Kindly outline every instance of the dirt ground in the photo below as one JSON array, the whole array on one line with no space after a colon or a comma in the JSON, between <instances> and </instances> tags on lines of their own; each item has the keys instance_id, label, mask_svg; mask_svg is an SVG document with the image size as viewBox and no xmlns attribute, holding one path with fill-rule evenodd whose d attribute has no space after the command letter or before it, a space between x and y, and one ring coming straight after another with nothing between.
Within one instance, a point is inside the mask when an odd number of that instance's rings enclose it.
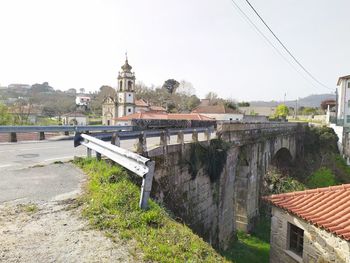
<instances>
[{"instance_id":1,"label":"dirt ground","mask_svg":"<svg viewBox=\"0 0 350 263\"><path fill-rule=\"evenodd\" d=\"M85 219L81 218L81 207L72 206L72 199L61 201L54 201L38 204L0 204L0 262L110 262L135 262L135 259L131 256L126 244L119 240L112 240L106 237L104 233L97 230L91 229Z\"/></svg>"}]
</instances>

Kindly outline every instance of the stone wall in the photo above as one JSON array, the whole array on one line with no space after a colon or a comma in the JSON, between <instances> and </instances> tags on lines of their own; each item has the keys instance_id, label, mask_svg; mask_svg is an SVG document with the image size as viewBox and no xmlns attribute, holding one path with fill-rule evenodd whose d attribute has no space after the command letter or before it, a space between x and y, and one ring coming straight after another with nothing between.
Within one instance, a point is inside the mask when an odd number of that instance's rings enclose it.
<instances>
[{"instance_id":1,"label":"stone wall","mask_svg":"<svg viewBox=\"0 0 350 263\"><path fill-rule=\"evenodd\" d=\"M294 158L298 152L298 138L302 138L296 129L299 125L261 124L227 124L220 127L217 141L224 141L228 147L227 153L220 174L213 179L212 173L206 167L208 162L213 162L216 155L199 162L200 152L193 151L194 143L171 145L166 145L147 152L148 156L155 160L155 173L152 190L152 196L162 203L180 219L182 220L207 241L217 247L226 248L237 229L249 232L254 226L254 222L259 213L260 192L262 183L262 179L275 154L281 149L287 149ZM199 142L204 148L208 146L209 142Z\"/></svg>"},{"instance_id":2,"label":"stone wall","mask_svg":"<svg viewBox=\"0 0 350 263\"><path fill-rule=\"evenodd\" d=\"M308 263L324 263L328 262L341 263L350 263L350 242L340 238L305 221L283 210L273 206L272 212L271 227L271 238L270 263L278 263L282 262L287 263L303 262ZM288 238L288 222L304 230L303 254L302 258L289 251L287 246Z\"/></svg>"},{"instance_id":3,"label":"stone wall","mask_svg":"<svg viewBox=\"0 0 350 263\"><path fill-rule=\"evenodd\" d=\"M203 167L198 167L198 170L194 176L191 160L192 151L191 144L185 144L181 145L172 145L167 147L167 153L153 158L156 162L155 173L152 190L153 197L164 204L180 220L184 222L195 232L201 236L215 247L226 248L230 240L234 237L235 231L235 225L233 205L234 203L234 191L235 165L238 153L238 147L230 148L227 153L227 157L219 178L215 181L211 180L207 170ZM205 147L208 143L202 142Z\"/></svg>"}]
</instances>

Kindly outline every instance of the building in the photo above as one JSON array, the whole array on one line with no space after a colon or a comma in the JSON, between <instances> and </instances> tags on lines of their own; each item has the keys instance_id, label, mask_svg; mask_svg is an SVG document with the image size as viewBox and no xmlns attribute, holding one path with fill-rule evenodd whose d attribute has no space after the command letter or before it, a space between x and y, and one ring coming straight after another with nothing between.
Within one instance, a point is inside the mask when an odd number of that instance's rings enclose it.
<instances>
[{"instance_id":1,"label":"building","mask_svg":"<svg viewBox=\"0 0 350 263\"><path fill-rule=\"evenodd\" d=\"M323 262L350 263L350 184L342 185L290 193L274 195L263 198L272 204L272 208L270 250L270 263Z\"/></svg>"},{"instance_id":2,"label":"building","mask_svg":"<svg viewBox=\"0 0 350 263\"><path fill-rule=\"evenodd\" d=\"M88 107L91 101L91 98L88 96L76 96L76 97L75 101L77 106L83 106Z\"/></svg>"},{"instance_id":3,"label":"building","mask_svg":"<svg viewBox=\"0 0 350 263\"><path fill-rule=\"evenodd\" d=\"M88 117L85 115L79 112L72 112L62 115L61 119L63 125L72 125L76 126L78 125L80 126L84 126L88 125Z\"/></svg>"},{"instance_id":4,"label":"building","mask_svg":"<svg viewBox=\"0 0 350 263\"><path fill-rule=\"evenodd\" d=\"M250 115L267 116L274 116L276 109L276 107L274 106L248 106L246 107L239 107L239 111L245 114L246 115Z\"/></svg>"},{"instance_id":5,"label":"building","mask_svg":"<svg viewBox=\"0 0 350 263\"><path fill-rule=\"evenodd\" d=\"M350 127L350 75L348 75L339 78L337 84L338 87L337 92L338 92L337 97L337 110L336 108L337 116L337 124L341 126Z\"/></svg>"},{"instance_id":6,"label":"building","mask_svg":"<svg viewBox=\"0 0 350 263\"><path fill-rule=\"evenodd\" d=\"M139 122L139 120L143 120L146 122L154 121L154 123L159 122L163 123L172 124L172 122L181 121L198 122L207 122L213 125L215 124L215 119L207 117L201 114L189 113L185 114L171 113L166 113L150 111L141 112L117 118L115 121L116 125L127 126L135 125L135 122Z\"/></svg>"},{"instance_id":7,"label":"building","mask_svg":"<svg viewBox=\"0 0 350 263\"><path fill-rule=\"evenodd\" d=\"M143 100L135 100L135 76L134 72L131 72L132 67L128 63L127 57L126 60L120 71L118 75L118 83L117 92L115 97L110 96L105 98L102 105L102 125L116 125L116 119L133 114L139 112L153 111L160 112L165 112L166 110L162 107L151 105L147 102Z\"/></svg>"},{"instance_id":8,"label":"building","mask_svg":"<svg viewBox=\"0 0 350 263\"><path fill-rule=\"evenodd\" d=\"M215 119L219 121L239 121L243 119L243 114L238 111L228 107L224 105L206 105L207 100L203 100L202 103L193 110L192 113L200 114L209 118Z\"/></svg>"}]
</instances>

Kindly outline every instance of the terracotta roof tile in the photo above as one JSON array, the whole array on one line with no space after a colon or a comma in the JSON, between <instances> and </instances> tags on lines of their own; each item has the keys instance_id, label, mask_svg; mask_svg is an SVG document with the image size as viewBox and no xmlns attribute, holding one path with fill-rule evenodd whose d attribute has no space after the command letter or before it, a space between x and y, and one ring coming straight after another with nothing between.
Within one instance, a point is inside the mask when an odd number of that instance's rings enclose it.
<instances>
[{"instance_id":1,"label":"terracotta roof tile","mask_svg":"<svg viewBox=\"0 0 350 263\"><path fill-rule=\"evenodd\" d=\"M172 114L168 113L150 112L138 112L140 113L136 113L121 117L115 119L115 120L120 121L128 121L134 119L144 119L165 120L201 120L210 121L214 121L216 120L202 115L200 114L192 114L194 113L188 114Z\"/></svg>"},{"instance_id":2,"label":"terracotta roof tile","mask_svg":"<svg viewBox=\"0 0 350 263\"><path fill-rule=\"evenodd\" d=\"M263 199L278 207L287 211L305 220L338 236L346 240L350 241L350 184L343 184L345 185L334 186L302 191L283 194L273 195L267 197L263 197Z\"/></svg>"}]
</instances>

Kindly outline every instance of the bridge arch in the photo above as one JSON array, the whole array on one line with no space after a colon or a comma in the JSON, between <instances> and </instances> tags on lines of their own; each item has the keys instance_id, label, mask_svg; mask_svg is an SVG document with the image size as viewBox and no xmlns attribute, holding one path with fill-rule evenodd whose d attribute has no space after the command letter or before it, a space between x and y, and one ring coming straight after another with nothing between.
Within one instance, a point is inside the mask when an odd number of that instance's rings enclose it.
<instances>
[{"instance_id":1,"label":"bridge arch","mask_svg":"<svg viewBox=\"0 0 350 263\"><path fill-rule=\"evenodd\" d=\"M289 149L285 147L281 147L280 149L276 151L272 158L271 163L271 164L279 169L284 169L290 167L292 163L294 158L293 158L292 154Z\"/></svg>"}]
</instances>

